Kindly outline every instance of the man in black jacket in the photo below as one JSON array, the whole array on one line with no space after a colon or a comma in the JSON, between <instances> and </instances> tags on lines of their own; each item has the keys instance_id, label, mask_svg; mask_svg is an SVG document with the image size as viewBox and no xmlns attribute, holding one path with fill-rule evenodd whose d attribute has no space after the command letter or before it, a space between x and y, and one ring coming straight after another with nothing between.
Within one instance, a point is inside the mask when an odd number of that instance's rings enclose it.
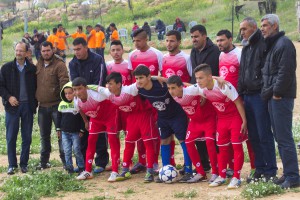
<instances>
[{"instance_id":1,"label":"man in black jacket","mask_svg":"<svg viewBox=\"0 0 300 200\"><path fill-rule=\"evenodd\" d=\"M219 57L220 53L219 49L207 36L207 32L205 27L201 25L196 25L192 27L190 31L193 44L193 48L192 48L190 57L192 65L192 69L194 70L198 65L206 63L207 64L211 66L212 70L212 75L214 76L218 76L219 74ZM201 156L201 162L203 165L205 171L209 171L210 170L210 166L205 141L197 141L196 143L198 151ZM195 76L194 72L193 74L192 72L191 82L192 84L196 83Z\"/></svg>"},{"instance_id":2,"label":"man in black jacket","mask_svg":"<svg viewBox=\"0 0 300 200\"><path fill-rule=\"evenodd\" d=\"M87 84L92 84L96 85L105 86L106 82L105 82L107 74L106 67L103 58L99 55L95 54L88 50L87 43L83 38L77 38L73 41L74 49L74 54L75 54L74 58L70 61L69 66L70 77L71 81L78 77L84 78L87 82ZM107 139L106 134L99 134L96 149L97 154L95 160L96 168L94 169L94 173L98 173L103 172L109 160L109 156L107 150ZM88 133L85 133L81 139L81 151L85 159L88 140Z\"/></svg>"},{"instance_id":3,"label":"man in black jacket","mask_svg":"<svg viewBox=\"0 0 300 200\"><path fill-rule=\"evenodd\" d=\"M279 153L283 164L283 176L274 182L285 189L300 186L299 173L299 169L296 149L293 137L292 128L294 101L296 97L296 50L292 42L286 37L284 32L279 30L279 19L277 15L273 14L267 14L261 20L261 28L262 34L265 39L266 45L265 63L262 72L264 84L262 90L262 97L268 101L268 105L271 122L275 138L278 144Z\"/></svg>"},{"instance_id":4,"label":"man in black jacket","mask_svg":"<svg viewBox=\"0 0 300 200\"><path fill-rule=\"evenodd\" d=\"M269 179L276 176L277 168L274 138L271 129L271 123L269 115L267 101L262 100L260 95L262 86L262 79L261 70L264 65L263 56L265 48L264 39L260 31L257 27L256 21L250 17L246 17L240 24L240 33L243 38L242 43L244 47L242 51L240 64L238 84L238 92L243 97L247 120L248 134L255 156L255 173L247 179L248 184L253 180L257 180L263 176Z\"/></svg>"},{"instance_id":5,"label":"man in black jacket","mask_svg":"<svg viewBox=\"0 0 300 200\"><path fill-rule=\"evenodd\" d=\"M30 148L32 136L33 118L35 111L36 113L37 102L35 98L36 84L36 67L26 59L27 52L29 47L23 42L16 43L15 52L15 57L14 61L6 63L1 69L0 78L0 92L5 110L7 152L9 165L7 173L11 175L15 173L15 169L18 167L16 153L16 144L20 120L21 118L21 126L22 146L20 160L21 173L25 173L29 170L27 168L29 157Z\"/></svg>"}]
</instances>

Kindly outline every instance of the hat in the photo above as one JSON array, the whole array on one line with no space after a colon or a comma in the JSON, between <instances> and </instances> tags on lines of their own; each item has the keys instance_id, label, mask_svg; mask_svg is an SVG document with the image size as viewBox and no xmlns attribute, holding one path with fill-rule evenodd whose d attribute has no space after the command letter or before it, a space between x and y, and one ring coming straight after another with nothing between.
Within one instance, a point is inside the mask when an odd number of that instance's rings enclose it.
<instances>
[{"instance_id":1,"label":"hat","mask_svg":"<svg viewBox=\"0 0 300 200\"><path fill-rule=\"evenodd\" d=\"M34 34L38 33L38 30L36 29L35 28L33 32Z\"/></svg>"}]
</instances>

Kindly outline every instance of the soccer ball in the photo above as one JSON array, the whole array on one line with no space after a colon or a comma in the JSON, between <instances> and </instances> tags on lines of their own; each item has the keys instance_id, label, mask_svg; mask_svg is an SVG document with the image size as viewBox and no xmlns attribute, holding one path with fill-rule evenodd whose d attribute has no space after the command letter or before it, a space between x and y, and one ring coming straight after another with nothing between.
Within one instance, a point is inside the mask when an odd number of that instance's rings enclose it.
<instances>
[{"instance_id":1,"label":"soccer ball","mask_svg":"<svg viewBox=\"0 0 300 200\"><path fill-rule=\"evenodd\" d=\"M162 182L167 183L171 183L176 181L176 178L178 174L175 167L171 165L165 165L167 166L163 166L159 171L159 177Z\"/></svg>"}]
</instances>

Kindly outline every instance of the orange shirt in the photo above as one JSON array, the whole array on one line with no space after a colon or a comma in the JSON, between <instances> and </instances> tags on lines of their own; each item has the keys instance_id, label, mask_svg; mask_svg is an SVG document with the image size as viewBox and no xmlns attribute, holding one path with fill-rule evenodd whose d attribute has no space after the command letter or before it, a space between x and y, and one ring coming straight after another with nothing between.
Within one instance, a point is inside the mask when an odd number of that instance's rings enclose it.
<instances>
[{"instance_id":1,"label":"orange shirt","mask_svg":"<svg viewBox=\"0 0 300 200\"><path fill-rule=\"evenodd\" d=\"M96 31L93 29L89 34L91 35L89 39L88 40L88 48L96 48Z\"/></svg>"},{"instance_id":2,"label":"orange shirt","mask_svg":"<svg viewBox=\"0 0 300 200\"><path fill-rule=\"evenodd\" d=\"M105 37L104 33L102 31L96 32L95 38L96 37L95 41L96 39L96 48L101 48L99 47L103 48L104 45L103 45Z\"/></svg>"},{"instance_id":3,"label":"orange shirt","mask_svg":"<svg viewBox=\"0 0 300 200\"><path fill-rule=\"evenodd\" d=\"M56 36L58 37L58 41L57 48L60 50L65 50L66 48L65 39L64 37L66 36L64 32L63 31L61 32L57 31Z\"/></svg>"},{"instance_id":4,"label":"orange shirt","mask_svg":"<svg viewBox=\"0 0 300 200\"><path fill-rule=\"evenodd\" d=\"M47 41L52 43L53 47L57 47L58 41L58 37L56 35L52 34L47 38Z\"/></svg>"},{"instance_id":5,"label":"orange shirt","mask_svg":"<svg viewBox=\"0 0 300 200\"><path fill-rule=\"evenodd\" d=\"M71 37L74 39L81 37L85 39L87 42L87 37L85 33L81 32L83 33L75 32L77 33L71 34Z\"/></svg>"},{"instance_id":6,"label":"orange shirt","mask_svg":"<svg viewBox=\"0 0 300 200\"><path fill-rule=\"evenodd\" d=\"M111 35L111 41L118 40L119 40L119 35L117 30L114 30Z\"/></svg>"}]
</instances>

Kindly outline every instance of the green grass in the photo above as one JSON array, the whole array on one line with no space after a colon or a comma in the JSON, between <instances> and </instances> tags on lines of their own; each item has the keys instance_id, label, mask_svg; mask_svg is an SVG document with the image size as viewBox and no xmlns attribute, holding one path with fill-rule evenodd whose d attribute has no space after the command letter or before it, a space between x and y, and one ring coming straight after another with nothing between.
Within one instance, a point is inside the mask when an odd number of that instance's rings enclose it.
<instances>
[{"instance_id":1,"label":"green grass","mask_svg":"<svg viewBox=\"0 0 300 200\"><path fill-rule=\"evenodd\" d=\"M19 200L32 200L39 199L42 197L53 197L58 195L57 192L66 192L85 191L85 187L83 186L83 182L77 181L74 177L67 174L61 171L54 170L50 170L47 172L35 172L29 175L19 176L12 176L7 179L1 187L1 190L5 192L6 194L4 198L6 200L12 200L10 199Z\"/></svg>"},{"instance_id":2,"label":"green grass","mask_svg":"<svg viewBox=\"0 0 300 200\"><path fill-rule=\"evenodd\" d=\"M185 198L187 199L196 198L198 195L197 191L194 189L190 189L188 190L187 190L175 193L173 196L175 198Z\"/></svg>"},{"instance_id":3,"label":"green grass","mask_svg":"<svg viewBox=\"0 0 300 200\"><path fill-rule=\"evenodd\" d=\"M271 195L278 195L284 193L284 191L280 186L276 185L270 181L268 182L261 181L259 182L254 182L246 185L243 189L241 196L247 199L251 199L262 198Z\"/></svg>"}]
</instances>

